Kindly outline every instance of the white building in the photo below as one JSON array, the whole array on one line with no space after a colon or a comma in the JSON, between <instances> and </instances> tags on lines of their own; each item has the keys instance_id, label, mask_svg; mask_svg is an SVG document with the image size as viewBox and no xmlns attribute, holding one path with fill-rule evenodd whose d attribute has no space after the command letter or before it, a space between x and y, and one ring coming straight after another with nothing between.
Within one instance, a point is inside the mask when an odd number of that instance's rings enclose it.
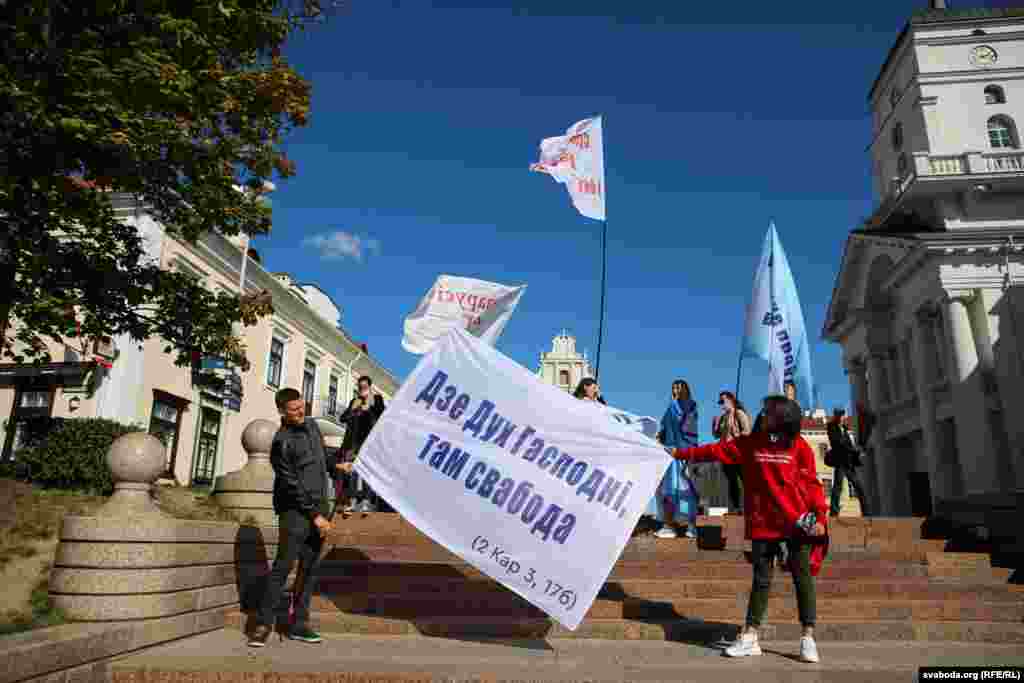
<instances>
[{"instance_id":1,"label":"white building","mask_svg":"<svg viewBox=\"0 0 1024 683\"><path fill-rule=\"evenodd\" d=\"M561 334L553 338L551 351L541 353L537 375L544 381L564 389L569 392L573 392L578 384L582 379L595 376L585 353L576 352L576 339L564 330Z\"/></svg>"},{"instance_id":2,"label":"white building","mask_svg":"<svg viewBox=\"0 0 1024 683\"><path fill-rule=\"evenodd\" d=\"M927 514L935 501L974 495L1006 495L1024 488L1024 422L1019 416L1024 397L1024 163L1020 126L1024 124L1024 9L948 9L934 0L931 8L915 13L893 46L868 96L873 118L870 156L879 204L869 219L848 236L823 332L825 339L841 344L858 418L873 417L865 476L876 509L883 515Z\"/></svg>"}]
</instances>

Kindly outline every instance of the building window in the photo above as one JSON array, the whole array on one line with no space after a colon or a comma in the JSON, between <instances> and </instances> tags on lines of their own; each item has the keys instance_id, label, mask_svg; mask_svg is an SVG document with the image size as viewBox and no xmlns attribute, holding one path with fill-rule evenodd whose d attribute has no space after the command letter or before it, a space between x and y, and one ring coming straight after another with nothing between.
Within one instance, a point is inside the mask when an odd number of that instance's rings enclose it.
<instances>
[{"instance_id":1,"label":"building window","mask_svg":"<svg viewBox=\"0 0 1024 683\"><path fill-rule=\"evenodd\" d=\"M570 375L568 370L559 370L559 381L560 385L568 386L570 383Z\"/></svg>"},{"instance_id":2,"label":"building window","mask_svg":"<svg viewBox=\"0 0 1024 683\"><path fill-rule=\"evenodd\" d=\"M316 378L316 364L311 360L307 359L304 365L302 387L303 399L306 404L306 415L312 415L312 407L314 395Z\"/></svg>"},{"instance_id":3,"label":"building window","mask_svg":"<svg viewBox=\"0 0 1024 683\"><path fill-rule=\"evenodd\" d=\"M904 140L902 123L897 122L892 129L892 143L894 150L899 150L902 148Z\"/></svg>"},{"instance_id":4,"label":"building window","mask_svg":"<svg viewBox=\"0 0 1024 683\"><path fill-rule=\"evenodd\" d=\"M337 415L338 411L337 409L338 389L338 377L332 373L329 380L328 401L328 415Z\"/></svg>"},{"instance_id":5,"label":"building window","mask_svg":"<svg viewBox=\"0 0 1024 683\"><path fill-rule=\"evenodd\" d=\"M166 459L166 473L170 479L174 477L176 458L176 452L180 430L181 416L182 410L179 402L173 401L170 396L158 395L153 402L149 430L150 434L157 437L164 444Z\"/></svg>"},{"instance_id":6,"label":"building window","mask_svg":"<svg viewBox=\"0 0 1024 683\"><path fill-rule=\"evenodd\" d=\"M213 482L215 470L216 456L218 446L221 415L218 411L204 407L202 411L200 429L196 450L195 465L192 481L193 485L207 485Z\"/></svg>"},{"instance_id":7,"label":"building window","mask_svg":"<svg viewBox=\"0 0 1024 683\"><path fill-rule=\"evenodd\" d=\"M1006 102L1004 90L1000 86L994 85L989 85L984 89L985 103L988 104L1003 104Z\"/></svg>"},{"instance_id":8,"label":"building window","mask_svg":"<svg viewBox=\"0 0 1024 683\"><path fill-rule=\"evenodd\" d=\"M907 155L904 153L899 156L897 163L897 169L898 177L901 179L905 177L909 171L909 163Z\"/></svg>"},{"instance_id":9,"label":"building window","mask_svg":"<svg viewBox=\"0 0 1024 683\"><path fill-rule=\"evenodd\" d=\"M267 384L272 387L276 388L280 387L283 364L284 352L284 342L277 337L272 338L267 370Z\"/></svg>"},{"instance_id":10,"label":"building window","mask_svg":"<svg viewBox=\"0 0 1024 683\"><path fill-rule=\"evenodd\" d=\"M49 387L24 387L16 390L16 396L6 428L6 437L2 445L2 456L0 460L10 460L16 458L16 453L40 436L37 428L45 426L46 421L40 419L52 416L53 389Z\"/></svg>"},{"instance_id":11,"label":"building window","mask_svg":"<svg viewBox=\"0 0 1024 683\"><path fill-rule=\"evenodd\" d=\"M1013 122L1009 117L1003 116L997 116L990 118L987 125L990 145L993 149L1014 149L1018 147L1015 127Z\"/></svg>"}]
</instances>

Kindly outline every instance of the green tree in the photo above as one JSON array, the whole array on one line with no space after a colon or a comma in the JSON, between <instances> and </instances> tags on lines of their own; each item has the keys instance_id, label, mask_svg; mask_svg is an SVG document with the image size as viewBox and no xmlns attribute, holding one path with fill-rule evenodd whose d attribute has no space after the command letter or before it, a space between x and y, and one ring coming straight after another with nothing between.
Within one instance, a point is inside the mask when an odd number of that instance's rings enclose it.
<instances>
[{"instance_id":1,"label":"green tree","mask_svg":"<svg viewBox=\"0 0 1024 683\"><path fill-rule=\"evenodd\" d=\"M207 291L183 274L165 271L144 259L144 240L137 229L114 216L112 195L135 197L171 235L194 243L203 233L264 235L271 227L271 209L261 196L268 180L295 175L295 166L280 149L286 134L308 121L311 89L280 54L287 37L325 16L316 0L6 0L0 8L0 359L48 361L44 340L89 339L127 333L136 341L159 335L183 366L197 353L223 356L245 368L245 347L231 331L235 323L253 324L273 309L267 296L243 297Z\"/></svg>"}]
</instances>

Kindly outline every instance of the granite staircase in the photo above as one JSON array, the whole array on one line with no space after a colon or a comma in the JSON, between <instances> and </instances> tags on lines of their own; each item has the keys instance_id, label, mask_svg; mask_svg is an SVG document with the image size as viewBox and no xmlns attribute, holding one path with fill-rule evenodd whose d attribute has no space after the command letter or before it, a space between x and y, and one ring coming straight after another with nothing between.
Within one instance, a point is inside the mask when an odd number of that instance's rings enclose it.
<instances>
[{"instance_id":1,"label":"granite staircase","mask_svg":"<svg viewBox=\"0 0 1024 683\"><path fill-rule=\"evenodd\" d=\"M751 577L740 517L701 518L701 540L662 540L643 535L630 541L580 628L573 632L557 625L536 608L430 540L396 515L376 514L341 522L330 538L313 604L313 621L323 633L355 635L419 635L467 639L518 638L572 638L669 641L706 644L733 637L744 618ZM830 555L818 579L818 641L957 641L1024 644L1024 586L1008 582L1013 569L993 567L988 552L946 552L947 540L922 538L922 519L873 519L841 518L833 520ZM764 636L765 640L789 640L799 637L795 599L789 576L777 569ZM233 628L245 629L249 618L244 607L228 617Z\"/></svg>"}]
</instances>

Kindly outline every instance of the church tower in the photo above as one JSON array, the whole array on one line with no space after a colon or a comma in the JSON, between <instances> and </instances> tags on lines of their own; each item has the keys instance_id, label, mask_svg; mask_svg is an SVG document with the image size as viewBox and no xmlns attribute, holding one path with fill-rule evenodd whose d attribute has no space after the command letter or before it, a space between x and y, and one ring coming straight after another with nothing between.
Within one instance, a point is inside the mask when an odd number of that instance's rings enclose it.
<instances>
[{"instance_id":1,"label":"church tower","mask_svg":"<svg viewBox=\"0 0 1024 683\"><path fill-rule=\"evenodd\" d=\"M586 353L580 354L576 349L576 339L565 330L553 339L551 352L542 352L540 356L540 366L536 374L544 381L557 386L569 392L574 391L579 382L585 378L594 376Z\"/></svg>"}]
</instances>

